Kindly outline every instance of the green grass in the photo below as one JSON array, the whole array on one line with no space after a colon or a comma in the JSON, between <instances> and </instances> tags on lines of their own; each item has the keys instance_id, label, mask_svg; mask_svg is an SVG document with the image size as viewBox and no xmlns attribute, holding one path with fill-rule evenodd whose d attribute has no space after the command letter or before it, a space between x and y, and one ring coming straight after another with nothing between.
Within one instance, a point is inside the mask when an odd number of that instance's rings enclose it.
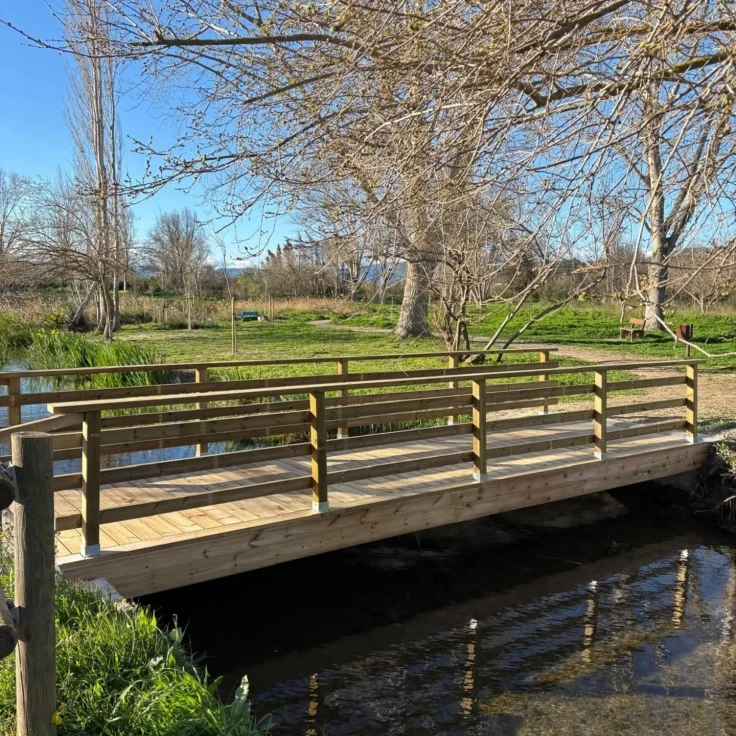
<instances>
[{"instance_id":1,"label":"green grass","mask_svg":"<svg viewBox=\"0 0 736 736\"><path fill-rule=\"evenodd\" d=\"M539 342L595 348L642 358L684 358L684 347L675 343L669 334L662 332L647 333L644 338L632 343L619 339L620 315L616 306L585 303L568 307L552 313L530 327L520 338L520 342ZM736 314L725 311L706 314L687 309L676 309L667 316L671 324L689 323L694 325L694 343L716 356L708 360L707 367L714 369L736 369L736 356L717 357L718 354L736 352ZM393 328L398 318L398 306L373 305L352 316L335 315L332 319L336 325ZM506 315L506 309L490 308L486 311L470 310L470 337L492 336ZM510 336L547 305L533 304L522 309L502 332L502 340ZM633 316L640 316L637 310L627 312L624 322ZM694 350L691 357L706 357Z\"/></svg>"},{"instance_id":2,"label":"green grass","mask_svg":"<svg viewBox=\"0 0 736 736\"><path fill-rule=\"evenodd\" d=\"M246 691L242 689L231 704L222 704L217 695L218 681L208 679L185 648L179 630L162 631L150 610L135 608L124 609L82 584L59 581L56 590L56 601L58 736L255 736L268 734L270 721L257 721L251 714ZM0 736L15 735L15 664L12 656L0 662ZM0 584L6 590L12 590L12 579L0 575Z\"/></svg>"},{"instance_id":3,"label":"green grass","mask_svg":"<svg viewBox=\"0 0 736 736\"><path fill-rule=\"evenodd\" d=\"M349 366L350 374L448 367L446 358L411 358L412 353L445 351L443 341L427 338L399 341L392 335L318 327L302 322L275 321L268 323L249 322L238 324L239 353L233 357L230 348L230 328L221 326L195 331L163 331L144 326L124 327L118 338L121 343L131 343L145 347L170 362L267 359L273 362L263 366L211 369L211 375L219 379L241 380L289 376L332 375L336 374L336 363L283 365L278 359L367 355L402 354L401 358L354 361ZM505 356L502 364L537 363L538 357L535 353L523 354ZM562 384L583 383L592 380L587 373L559 377ZM580 361L561 359L560 364L566 366L581 365ZM487 362L489 366L497 364L492 355Z\"/></svg>"}]
</instances>

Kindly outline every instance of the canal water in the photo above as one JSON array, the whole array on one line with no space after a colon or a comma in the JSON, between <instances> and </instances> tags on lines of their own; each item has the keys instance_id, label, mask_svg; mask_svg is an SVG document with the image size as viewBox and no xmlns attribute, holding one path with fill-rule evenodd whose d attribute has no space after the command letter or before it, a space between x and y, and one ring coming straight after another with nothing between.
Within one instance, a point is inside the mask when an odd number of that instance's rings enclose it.
<instances>
[{"instance_id":1,"label":"canal water","mask_svg":"<svg viewBox=\"0 0 736 736\"><path fill-rule=\"evenodd\" d=\"M733 538L673 506L663 506L658 489L641 486L590 502L504 516L315 557L148 598L164 619L176 616L210 673L221 677L225 697L247 673L256 714L273 714L275 736L335 736L489 734L687 734L736 734L736 573Z\"/></svg>"}]
</instances>

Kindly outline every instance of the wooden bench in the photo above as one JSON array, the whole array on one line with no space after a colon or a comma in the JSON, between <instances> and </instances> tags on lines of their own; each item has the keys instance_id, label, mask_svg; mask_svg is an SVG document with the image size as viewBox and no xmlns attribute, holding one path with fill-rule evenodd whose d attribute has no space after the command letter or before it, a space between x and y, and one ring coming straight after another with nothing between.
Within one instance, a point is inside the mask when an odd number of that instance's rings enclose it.
<instances>
[{"instance_id":1,"label":"wooden bench","mask_svg":"<svg viewBox=\"0 0 736 736\"><path fill-rule=\"evenodd\" d=\"M256 321L259 317L259 313L256 311L242 311L240 317L240 319L244 321Z\"/></svg>"},{"instance_id":2,"label":"wooden bench","mask_svg":"<svg viewBox=\"0 0 736 736\"><path fill-rule=\"evenodd\" d=\"M644 334L644 329L646 322L644 319L634 318L630 318L628 327L620 326L620 339L622 339L628 335L632 343L637 337L642 337Z\"/></svg>"}]
</instances>

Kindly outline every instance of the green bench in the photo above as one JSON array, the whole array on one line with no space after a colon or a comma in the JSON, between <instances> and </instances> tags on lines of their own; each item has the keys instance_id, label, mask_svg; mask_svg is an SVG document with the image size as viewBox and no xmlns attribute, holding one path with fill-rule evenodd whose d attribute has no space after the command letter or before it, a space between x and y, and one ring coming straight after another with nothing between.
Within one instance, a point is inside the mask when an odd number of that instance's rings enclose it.
<instances>
[{"instance_id":1,"label":"green bench","mask_svg":"<svg viewBox=\"0 0 736 736\"><path fill-rule=\"evenodd\" d=\"M256 321L259 317L259 313L256 311L242 311L240 317L240 319L244 321Z\"/></svg>"}]
</instances>

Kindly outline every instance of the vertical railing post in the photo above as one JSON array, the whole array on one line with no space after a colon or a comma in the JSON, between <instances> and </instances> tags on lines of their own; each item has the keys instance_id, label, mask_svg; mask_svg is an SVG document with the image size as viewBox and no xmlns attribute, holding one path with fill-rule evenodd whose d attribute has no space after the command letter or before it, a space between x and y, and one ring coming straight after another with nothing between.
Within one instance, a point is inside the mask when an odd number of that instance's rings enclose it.
<instances>
[{"instance_id":1,"label":"vertical railing post","mask_svg":"<svg viewBox=\"0 0 736 736\"><path fill-rule=\"evenodd\" d=\"M17 736L55 736L54 719L56 704L55 641L55 560L52 439L50 435L36 432L18 432L12 436L12 458L16 482L14 515L15 553L15 605L17 609L16 696Z\"/></svg>"},{"instance_id":2,"label":"vertical railing post","mask_svg":"<svg viewBox=\"0 0 736 736\"><path fill-rule=\"evenodd\" d=\"M92 557L100 554L100 450L101 415L100 410L85 413L82 425L82 541L81 554L85 557Z\"/></svg>"},{"instance_id":3,"label":"vertical railing post","mask_svg":"<svg viewBox=\"0 0 736 736\"><path fill-rule=\"evenodd\" d=\"M459 367L459 355L450 355L448 358L448 368L451 370L457 370ZM448 425L452 425L457 423L459 418L457 414L453 414L448 417ZM460 382L456 381L449 381L448 387L452 389L454 388L458 388Z\"/></svg>"},{"instance_id":4,"label":"vertical railing post","mask_svg":"<svg viewBox=\"0 0 736 736\"><path fill-rule=\"evenodd\" d=\"M550 352L549 350L540 350L539 355L539 363L549 363ZM547 414L549 411L549 404L546 397L544 398L541 414ZM542 374L538 377L540 382L546 382L550 379L548 374Z\"/></svg>"},{"instance_id":5,"label":"vertical railing post","mask_svg":"<svg viewBox=\"0 0 736 736\"><path fill-rule=\"evenodd\" d=\"M195 369L195 383L206 383L208 380L208 367L200 367ZM208 453L208 442L201 442L196 445L196 455L199 456L204 455ZM197 409L208 409L208 402L197 402Z\"/></svg>"},{"instance_id":6,"label":"vertical railing post","mask_svg":"<svg viewBox=\"0 0 736 736\"><path fill-rule=\"evenodd\" d=\"M598 459L602 459L606 452L607 436L607 370L599 370L595 372L594 387L594 424L595 446L594 454Z\"/></svg>"},{"instance_id":7,"label":"vertical railing post","mask_svg":"<svg viewBox=\"0 0 736 736\"><path fill-rule=\"evenodd\" d=\"M22 419L21 415L22 409L20 402L21 388L21 379L18 377L10 377L7 382L9 402L8 411L8 425L13 426L21 424Z\"/></svg>"},{"instance_id":8,"label":"vertical railing post","mask_svg":"<svg viewBox=\"0 0 736 736\"><path fill-rule=\"evenodd\" d=\"M310 421L311 461L312 491L312 511L322 512L329 510L327 480L327 461L326 444L327 436L326 425L325 396L324 391L317 391L309 393Z\"/></svg>"},{"instance_id":9,"label":"vertical railing post","mask_svg":"<svg viewBox=\"0 0 736 736\"><path fill-rule=\"evenodd\" d=\"M689 442L693 443L697 442L698 427L697 408L698 378L698 364L686 365L686 437Z\"/></svg>"},{"instance_id":10,"label":"vertical railing post","mask_svg":"<svg viewBox=\"0 0 736 736\"><path fill-rule=\"evenodd\" d=\"M472 424L473 446L473 479L480 482L487 480L487 432L486 421L487 417L486 404L486 379L472 380Z\"/></svg>"},{"instance_id":11,"label":"vertical railing post","mask_svg":"<svg viewBox=\"0 0 736 736\"><path fill-rule=\"evenodd\" d=\"M347 358L341 358L337 360L337 371L339 376L348 376L349 364ZM349 429L347 425L339 425L337 429L337 438L341 439L349 437ZM350 394L347 388L346 388L340 391L340 397L346 397Z\"/></svg>"}]
</instances>

